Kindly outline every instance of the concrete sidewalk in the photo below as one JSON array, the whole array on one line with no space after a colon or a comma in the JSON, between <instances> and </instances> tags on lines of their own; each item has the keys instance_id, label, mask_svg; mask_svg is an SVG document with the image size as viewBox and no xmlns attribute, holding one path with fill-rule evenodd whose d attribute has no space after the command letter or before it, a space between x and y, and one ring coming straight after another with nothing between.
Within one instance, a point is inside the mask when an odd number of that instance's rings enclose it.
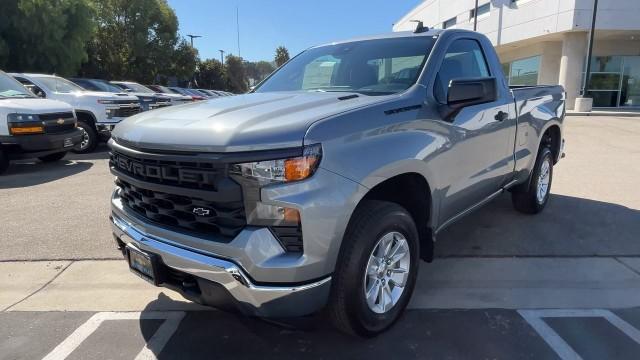
<instances>
[{"instance_id":1,"label":"concrete sidewalk","mask_svg":"<svg viewBox=\"0 0 640 360\"><path fill-rule=\"evenodd\" d=\"M640 306L640 258L588 257L584 258L458 258L438 259L432 264L422 263L417 286L409 307L415 309L458 309L491 308L517 309L540 308L623 308ZM205 308L187 301L173 291L152 286L129 272L126 263L121 260L46 262L0 262L0 308L4 311L104 311L201 310Z\"/></svg>"}]
</instances>

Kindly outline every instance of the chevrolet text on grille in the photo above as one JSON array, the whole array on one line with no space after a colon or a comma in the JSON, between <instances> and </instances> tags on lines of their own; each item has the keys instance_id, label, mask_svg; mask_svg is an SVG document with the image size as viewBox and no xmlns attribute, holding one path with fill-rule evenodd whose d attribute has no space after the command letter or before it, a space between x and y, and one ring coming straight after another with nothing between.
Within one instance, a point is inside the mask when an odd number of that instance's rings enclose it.
<instances>
[{"instance_id":1,"label":"chevrolet text on grille","mask_svg":"<svg viewBox=\"0 0 640 360\"><path fill-rule=\"evenodd\" d=\"M121 169L131 174L145 177L154 178L161 180L168 180L184 182L198 183L202 183L210 185L214 185L215 173L210 171L197 170L193 169L187 169L170 166L151 165L140 163L124 157L116 155L115 160L115 164Z\"/></svg>"}]
</instances>

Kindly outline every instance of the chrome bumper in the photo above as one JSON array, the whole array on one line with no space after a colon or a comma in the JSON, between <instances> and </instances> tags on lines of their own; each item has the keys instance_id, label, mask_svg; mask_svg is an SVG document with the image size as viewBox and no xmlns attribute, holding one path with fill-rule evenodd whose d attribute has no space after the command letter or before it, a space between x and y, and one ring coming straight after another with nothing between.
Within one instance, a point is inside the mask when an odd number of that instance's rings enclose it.
<instances>
[{"instance_id":1,"label":"chrome bumper","mask_svg":"<svg viewBox=\"0 0 640 360\"><path fill-rule=\"evenodd\" d=\"M168 267L220 285L229 293L243 312L262 317L286 317L307 315L321 309L325 304L329 294L331 278L329 277L315 282L302 285L280 286L268 286L254 284L241 268L233 262L188 250L168 244L166 240L151 236L140 231L130 222L112 213L112 229L115 236L129 246L157 255L161 260L162 264Z\"/></svg>"}]
</instances>

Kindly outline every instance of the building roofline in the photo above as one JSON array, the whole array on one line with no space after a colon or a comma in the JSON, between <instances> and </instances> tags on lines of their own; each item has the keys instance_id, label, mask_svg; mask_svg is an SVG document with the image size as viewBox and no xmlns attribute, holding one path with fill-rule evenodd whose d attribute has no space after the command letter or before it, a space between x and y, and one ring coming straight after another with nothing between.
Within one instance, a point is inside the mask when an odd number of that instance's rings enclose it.
<instances>
[{"instance_id":1,"label":"building roofline","mask_svg":"<svg viewBox=\"0 0 640 360\"><path fill-rule=\"evenodd\" d=\"M412 16L421 9L429 5L438 0L422 0L421 2L403 16L394 23L394 27L401 23L410 20L420 20L418 19L412 19Z\"/></svg>"}]
</instances>

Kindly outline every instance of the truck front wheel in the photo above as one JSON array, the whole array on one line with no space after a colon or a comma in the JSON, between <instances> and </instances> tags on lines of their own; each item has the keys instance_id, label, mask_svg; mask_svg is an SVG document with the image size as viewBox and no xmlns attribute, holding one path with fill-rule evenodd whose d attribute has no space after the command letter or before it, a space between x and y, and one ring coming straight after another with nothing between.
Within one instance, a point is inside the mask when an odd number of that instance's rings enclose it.
<instances>
[{"instance_id":1,"label":"truck front wheel","mask_svg":"<svg viewBox=\"0 0 640 360\"><path fill-rule=\"evenodd\" d=\"M539 151L533 171L532 171L528 189L512 192L512 201L514 208L520 212L528 214L535 214L541 212L547 204L550 194L550 190L552 182L553 172L553 156L551 151L548 146L543 146Z\"/></svg>"},{"instance_id":2,"label":"truck front wheel","mask_svg":"<svg viewBox=\"0 0 640 360\"><path fill-rule=\"evenodd\" d=\"M408 303L415 285L419 262L419 246L417 229L413 219L407 210L397 204L385 201L365 200L356 210L345 234L341 251L333 277L331 295L328 306L329 313L335 326L344 332L368 337L377 335L385 330L398 320Z\"/></svg>"},{"instance_id":3,"label":"truck front wheel","mask_svg":"<svg viewBox=\"0 0 640 360\"><path fill-rule=\"evenodd\" d=\"M88 123L83 120L78 120L77 125L78 129L82 131L83 136L81 142L74 147L72 151L76 153L89 153L93 151L96 147L98 143L98 136L95 129L92 125Z\"/></svg>"}]
</instances>

